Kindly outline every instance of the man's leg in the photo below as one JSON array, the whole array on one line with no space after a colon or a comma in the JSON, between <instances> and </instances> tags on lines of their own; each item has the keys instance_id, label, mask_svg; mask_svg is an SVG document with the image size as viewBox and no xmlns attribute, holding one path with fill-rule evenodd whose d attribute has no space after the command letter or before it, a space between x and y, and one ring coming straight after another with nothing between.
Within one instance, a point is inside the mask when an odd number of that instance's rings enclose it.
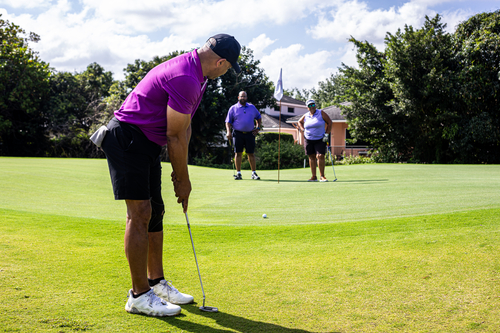
<instances>
[{"instance_id":1,"label":"man's leg","mask_svg":"<svg viewBox=\"0 0 500 333\"><path fill-rule=\"evenodd\" d=\"M149 200L126 200L127 210L127 215L125 237L125 252L128 261L132 279L132 288L135 295L151 290L147 278L148 252L149 248L148 233L148 226L151 216L151 206Z\"/></svg>"},{"instance_id":2,"label":"man's leg","mask_svg":"<svg viewBox=\"0 0 500 333\"><path fill-rule=\"evenodd\" d=\"M252 133L248 133L245 137L245 142L246 150L248 157L249 163L251 167L252 172L256 172L256 164L254 150L255 152L255 137Z\"/></svg>"},{"instance_id":3,"label":"man's leg","mask_svg":"<svg viewBox=\"0 0 500 333\"><path fill-rule=\"evenodd\" d=\"M251 153L247 153L248 157L252 172L256 171L256 164L255 157L254 153L250 154Z\"/></svg>"},{"instance_id":4,"label":"man's leg","mask_svg":"<svg viewBox=\"0 0 500 333\"><path fill-rule=\"evenodd\" d=\"M176 304L186 304L193 301L193 296L181 293L169 282L165 279L162 259L164 234L163 229L164 204L161 192L161 162L159 157L156 162L150 167L150 179L151 209L152 211L148 229L149 244L148 269L148 273L149 283L156 295L169 302Z\"/></svg>"},{"instance_id":5,"label":"man's leg","mask_svg":"<svg viewBox=\"0 0 500 333\"><path fill-rule=\"evenodd\" d=\"M155 162L151 165L150 170L149 183L151 199L151 206L152 210L151 217L148 229L149 245L148 268L148 278L152 280L163 278L164 276L162 257L163 251L163 241L164 237L163 228L164 203L162 198L161 189L161 177L162 171L160 157L158 157Z\"/></svg>"},{"instance_id":6,"label":"man's leg","mask_svg":"<svg viewBox=\"0 0 500 333\"><path fill-rule=\"evenodd\" d=\"M164 277L163 265L162 264L163 243L164 235L162 231L157 232L148 232L149 243L149 247L148 266L147 264L148 272L148 278L152 280Z\"/></svg>"},{"instance_id":7,"label":"man's leg","mask_svg":"<svg viewBox=\"0 0 500 333\"><path fill-rule=\"evenodd\" d=\"M241 172L242 157L244 145L243 135L241 132L235 131L234 134L233 138L233 142L235 150L235 165L237 173L240 174Z\"/></svg>"},{"instance_id":8,"label":"man's leg","mask_svg":"<svg viewBox=\"0 0 500 333\"><path fill-rule=\"evenodd\" d=\"M242 156L243 153L242 152L238 152L236 153L235 154L235 160L236 170L237 172L241 172Z\"/></svg>"}]
</instances>

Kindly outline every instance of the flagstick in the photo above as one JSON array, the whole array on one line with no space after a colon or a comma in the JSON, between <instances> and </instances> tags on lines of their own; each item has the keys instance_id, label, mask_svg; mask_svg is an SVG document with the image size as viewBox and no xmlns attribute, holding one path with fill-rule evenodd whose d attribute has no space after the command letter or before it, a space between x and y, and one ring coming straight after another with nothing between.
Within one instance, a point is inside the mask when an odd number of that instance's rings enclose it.
<instances>
[{"instance_id":1,"label":"flagstick","mask_svg":"<svg viewBox=\"0 0 500 333\"><path fill-rule=\"evenodd\" d=\"M280 146L281 128L281 99L280 101L280 105L279 122L279 143L278 160L278 183L279 185L280 175Z\"/></svg>"}]
</instances>

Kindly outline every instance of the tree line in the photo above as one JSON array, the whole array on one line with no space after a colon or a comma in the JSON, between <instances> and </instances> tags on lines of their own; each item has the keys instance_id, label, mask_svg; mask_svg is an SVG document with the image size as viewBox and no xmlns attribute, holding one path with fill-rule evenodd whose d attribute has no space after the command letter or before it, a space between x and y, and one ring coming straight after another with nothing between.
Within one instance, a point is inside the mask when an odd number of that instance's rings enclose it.
<instances>
[{"instance_id":1,"label":"tree line","mask_svg":"<svg viewBox=\"0 0 500 333\"><path fill-rule=\"evenodd\" d=\"M319 84L319 89L308 92L324 107L333 104L339 106L348 122L351 135L357 140L367 141L373 147L379 161L391 162L440 163L500 163L500 94L500 11L477 14L459 25L454 33L447 33L439 15L432 18L427 17L423 26L419 30L407 25L393 34L387 33L385 39L385 51L379 51L370 43L350 38L357 50L357 67L342 65L338 72Z\"/></svg>"},{"instance_id":2,"label":"tree line","mask_svg":"<svg viewBox=\"0 0 500 333\"><path fill-rule=\"evenodd\" d=\"M427 17L423 26L419 30L407 25L393 34L387 32L384 51L379 51L370 42L349 38L356 48L357 66L342 65L338 72L318 84L318 89L292 89L285 92L301 101L313 97L321 107L336 105L342 108L354 143L358 140L370 143L379 161L391 162L442 163L500 163L500 112L497 99L500 86L500 11L475 15L459 25L454 33L446 32L440 16ZM0 13L0 156L103 157L103 153L89 141L90 135L99 127L109 121L128 94L153 67L185 51L178 51L147 61L138 59L124 69L125 78L121 81L113 80L112 74L97 63L92 63L81 73L57 72L46 63L29 46L41 38L34 33L26 33L21 27L2 19ZM241 73L237 74L232 70L216 80L210 80L205 94L192 124L193 134L189 150L190 162L220 159L217 151L224 140L224 121L228 108L236 102L238 91L246 90L257 108L274 107L273 84L266 75L250 49L243 47L240 59Z\"/></svg>"},{"instance_id":3,"label":"tree line","mask_svg":"<svg viewBox=\"0 0 500 333\"><path fill-rule=\"evenodd\" d=\"M112 74L97 63L92 63L82 73L58 72L51 68L30 48L29 44L38 42L40 37L34 33L27 34L21 27L2 19L0 15L0 155L7 156L84 157L104 157L102 151L93 145L89 138L96 129L108 122L130 92L153 67L187 51L176 51L164 56L155 56L152 60L148 61L138 59L124 69L125 78L121 81L113 80ZM189 157L191 161L199 160L203 161L204 157L219 154L215 152L225 140L223 131L225 117L230 106L237 102L236 97L241 90L247 91L258 109L276 105L273 96L273 86L249 48L242 47L239 63L242 71L238 74L232 69L225 75L215 80L209 80L205 94L192 122L192 136L189 151ZM168 154L165 150L163 159L168 161Z\"/></svg>"}]
</instances>

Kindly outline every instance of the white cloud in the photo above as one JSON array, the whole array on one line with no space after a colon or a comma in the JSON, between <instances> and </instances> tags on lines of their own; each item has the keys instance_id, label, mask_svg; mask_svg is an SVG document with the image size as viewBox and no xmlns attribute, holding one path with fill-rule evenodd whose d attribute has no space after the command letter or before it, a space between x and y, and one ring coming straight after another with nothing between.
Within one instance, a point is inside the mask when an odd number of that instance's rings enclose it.
<instances>
[{"instance_id":1,"label":"white cloud","mask_svg":"<svg viewBox=\"0 0 500 333\"><path fill-rule=\"evenodd\" d=\"M430 16L434 16L435 12L427 8L427 5L419 1L410 1L397 8L393 7L387 10L379 9L373 10L369 10L367 3L355 0L345 2L332 10L326 15L320 15L318 24L308 30L312 37L316 39L327 39L340 42L345 42L351 36L359 40L367 40L371 42L382 41L387 32L395 33L398 28L404 28L404 24L420 27L424 20L426 14Z\"/></svg>"},{"instance_id":2,"label":"white cloud","mask_svg":"<svg viewBox=\"0 0 500 333\"><path fill-rule=\"evenodd\" d=\"M343 63L348 66L357 68L356 49L353 44L348 44L342 48L341 53L342 53L340 57L340 63Z\"/></svg>"},{"instance_id":3,"label":"white cloud","mask_svg":"<svg viewBox=\"0 0 500 333\"><path fill-rule=\"evenodd\" d=\"M3 5L14 8L25 8L29 9L41 7L46 7L49 5L49 1L45 0L0 0L0 5Z\"/></svg>"},{"instance_id":4,"label":"white cloud","mask_svg":"<svg viewBox=\"0 0 500 333\"><path fill-rule=\"evenodd\" d=\"M276 81L279 75L280 68L283 68L283 84L285 89L297 88L301 89L305 88L309 89L313 87L317 86L318 82L323 80L330 76L336 69L328 67L331 62L332 53L327 51L320 51L313 53L302 55L300 53L305 47L299 44L295 44L285 48L280 48L273 50L270 54L266 55L261 58L261 64L265 71L272 81Z\"/></svg>"},{"instance_id":5,"label":"white cloud","mask_svg":"<svg viewBox=\"0 0 500 333\"><path fill-rule=\"evenodd\" d=\"M105 20L95 17L92 10L85 6L80 13L71 13L71 6L63 0L56 5L35 17L25 14L19 16L4 14L8 19L26 30L35 32L41 36L41 41L36 44L31 44L32 48L40 53L41 58L59 71L83 71L91 62L97 62L106 69L113 72L116 79L123 79L123 67L139 58L148 60L157 55L162 56L176 50L188 50L197 46L192 41L171 35L159 41L152 41L146 34L125 34L123 26L111 19Z\"/></svg>"},{"instance_id":6,"label":"white cloud","mask_svg":"<svg viewBox=\"0 0 500 333\"><path fill-rule=\"evenodd\" d=\"M293 22L304 17L321 5L321 0L278 0L270 2L266 0L248 0L244 4L231 0L196 0L192 1L174 0L151 0L141 4L140 10L136 0L123 0L118 7L115 0L81 0L77 4L76 0L53 0L44 4L49 5L37 14L7 14L6 10L0 9L8 18L28 31L33 31L41 36L41 42L31 45L35 50L40 52L40 56L52 66L61 71L82 71L91 62L98 62L107 70L113 71L116 79L122 79L122 69L136 58L150 59L155 55L165 55L174 50L190 49L197 46L196 40L207 37L218 32L231 32L240 29L248 29L265 22L271 22L271 26ZM251 45L257 53L262 54L263 50L274 42L263 34L253 40ZM19 3L27 9L31 3L35 4L39 0L0 0ZM162 34L167 37L160 41L150 39L151 33Z\"/></svg>"},{"instance_id":7,"label":"white cloud","mask_svg":"<svg viewBox=\"0 0 500 333\"><path fill-rule=\"evenodd\" d=\"M265 35L267 34L262 34L252 40L248 45L249 48L254 51L254 57L258 59L259 58L261 58L264 54L264 49L276 42L276 40L272 40Z\"/></svg>"},{"instance_id":8,"label":"white cloud","mask_svg":"<svg viewBox=\"0 0 500 333\"><path fill-rule=\"evenodd\" d=\"M244 2L229 0L216 1L212 0L197 0L191 1L169 0L152 0L142 3L139 8L136 0L124 0L117 6L115 0L82 0L82 4L95 10L96 17L106 20L110 18L136 32L151 32L166 29L169 33L191 39L206 37L210 34L242 28L252 28L262 23L285 24L298 20L315 11L322 4L322 0L249 0Z\"/></svg>"},{"instance_id":9,"label":"white cloud","mask_svg":"<svg viewBox=\"0 0 500 333\"><path fill-rule=\"evenodd\" d=\"M360 40L367 40L383 50L383 39L387 31L394 32L406 24L421 27L425 15L434 16L434 12L430 9L433 5L453 0L412 0L399 6L386 9L370 9L366 1L358 0L277 0L248 0L244 2L231 0L149 0L138 5L137 0L121 0L118 6L115 0L0 0L0 4L13 8L21 8L13 14L1 7L2 18L10 20L27 31L33 31L41 36L41 41L31 46L39 52L42 59L58 70L81 71L93 61L114 72L116 79L123 79L122 69L137 59L149 60L156 55L165 55L175 50L187 50L199 46L209 36L215 33L224 32L237 36L248 35L247 40L253 37L252 30L267 31L249 41L240 40L253 50L255 58L261 60L261 64L271 78L275 80L279 72L279 67L283 67L285 87L311 88L337 70L341 62L356 66L354 46L346 41L351 35ZM270 39L271 31L278 25L282 31L295 24L304 25L304 18L313 25L306 31L315 39L327 40L330 44L315 49L307 40L299 40L293 45L283 45L284 36L279 39ZM469 11L460 10L443 13L443 22L448 23L448 31L454 30L455 26L473 13ZM28 14L23 14L23 9L29 9ZM281 48L277 48L278 40Z\"/></svg>"},{"instance_id":10,"label":"white cloud","mask_svg":"<svg viewBox=\"0 0 500 333\"><path fill-rule=\"evenodd\" d=\"M475 13L469 10L460 10L462 9L451 12L445 12L441 15L443 16L442 21L447 24L446 31L450 32L454 32L459 24L474 15Z\"/></svg>"}]
</instances>

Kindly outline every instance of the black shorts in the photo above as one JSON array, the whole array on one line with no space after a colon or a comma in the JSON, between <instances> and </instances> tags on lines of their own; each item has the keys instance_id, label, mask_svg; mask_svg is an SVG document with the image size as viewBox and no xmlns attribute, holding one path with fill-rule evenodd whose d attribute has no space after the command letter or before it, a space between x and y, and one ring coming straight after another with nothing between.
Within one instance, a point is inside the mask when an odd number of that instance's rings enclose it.
<instances>
[{"instance_id":1,"label":"black shorts","mask_svg":"<svg viewBox=\"0 0 500 333\"><path fill-rule=\"evenodd\" d=\"M152 199L157 202L162 202L161 191L161 165L160 160L161 146L149 140L137 126L118 121L115 117L107 124L108 131L102 143L102 148L106 155L108 163L114 195L116 200L130 199L131 200L148 200Z\"/></svg>"},{"instance_id":2,"label":"black shorts","mask_svg":"<svg viewBox=\"0 0 500 333\"><path fill-rule=\"evenodd\" d=\"M251 133L253 132L243 132L234 130L233 137L233 142L235 150L238 153L243 152L243 148L245 148L247 154L253 154L255 149L255 136Z\"/></svg>"},{"instance_id":3,"label":"black shorts","mask_svg":"<svg viewBox=\"0 0 500 333\"><path fill-rule=\"evenodd\" d=\"M326 153L326 141L325 143L322 139L316 140L311 140L305 139L305 151L306 155L313 155L318 154L325 155Z\"/></svg>"}]
</instances>

